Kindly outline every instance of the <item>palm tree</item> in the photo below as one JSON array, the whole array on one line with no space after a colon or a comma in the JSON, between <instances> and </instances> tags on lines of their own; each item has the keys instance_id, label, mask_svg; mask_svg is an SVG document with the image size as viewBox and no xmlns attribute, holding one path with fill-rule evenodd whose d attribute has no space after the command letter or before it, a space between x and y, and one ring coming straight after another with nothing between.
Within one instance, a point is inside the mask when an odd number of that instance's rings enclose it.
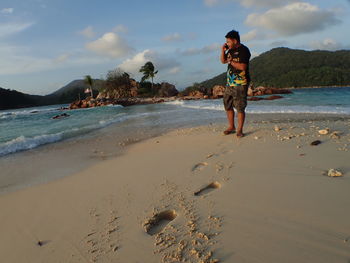
<instances>
[{"instance_id":1,"label":"palm tree","mask_svg":"<svg viewBox=\"0 0 350 263\"><path fill-rule=\"evenodd\" d=\"M150 78L151 78L152 82L152 91L153 89L153 79L158 72L159 71L155 71L155 68L152 62L148 61L149 62L146 62L144 66L143 65L139 71L140 73L141 71L144 75L141 80L141 82L142 82Z\"/></svg>"},{"instance_id":2,"label":"palm tree","mask_svg":"<svg viewBox=\"0 0 350 263\"><path fill-rule=\"evenodd\" d=\"M84 80L85 84L89 85L91 94L92 99L93 97L93 92L92 88L93 84L93 80L90 75L86 75Z\"/></svg>"}]
</instances>

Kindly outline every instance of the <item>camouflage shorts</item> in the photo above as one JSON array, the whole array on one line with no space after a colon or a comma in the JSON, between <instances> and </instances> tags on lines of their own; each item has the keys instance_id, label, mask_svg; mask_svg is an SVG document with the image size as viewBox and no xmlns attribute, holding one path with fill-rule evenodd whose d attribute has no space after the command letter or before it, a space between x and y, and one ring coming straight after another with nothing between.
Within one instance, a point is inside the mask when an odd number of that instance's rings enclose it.
<instances>
[{"instance_id":1,"label":"camouflage shorts","mask_svg":"<svg viewBox=\"0 0 350 263\"><path fill-rule=\"evenodd\" d=\"M234 108L239 112L244 112L245 109L247 105L247 97L248 85L243 85L245 86L226 87L223 98L224 105L226 112L227 110L231 110Z\"/></svg>"}]
</instances>

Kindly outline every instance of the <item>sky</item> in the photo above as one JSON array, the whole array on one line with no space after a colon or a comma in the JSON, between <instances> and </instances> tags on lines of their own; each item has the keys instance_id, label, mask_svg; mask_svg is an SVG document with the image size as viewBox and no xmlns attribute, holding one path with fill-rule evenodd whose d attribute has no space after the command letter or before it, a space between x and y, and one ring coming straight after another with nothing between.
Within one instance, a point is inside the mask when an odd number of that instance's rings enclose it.
<instances>
[{"instance_id":1,"label":"sky","mask_svg":"<svg viewBox=\"0 0 350 263\"><path fill-rule=\"evenodd\" d=\"M180 90L195 83L209 79L225 71L227 67L219 61L221 47L225 42L225 34L233 28L241 33L241 42L249 48L253 57L277 47L285 47L309 50L329 50L350 49L350 0L312 0L303 1L283 0L155 0L144 1L138 0L25 0L0 0L0 87L32 94L44 95L49 94L76 79L81 79L86 75L90 75L94 78L105 78L108 71L120 68L138 81L142 78L138 69L148 61L152 61L158 71L154 81L172 83Z\"/></svg>"}]
</instances>

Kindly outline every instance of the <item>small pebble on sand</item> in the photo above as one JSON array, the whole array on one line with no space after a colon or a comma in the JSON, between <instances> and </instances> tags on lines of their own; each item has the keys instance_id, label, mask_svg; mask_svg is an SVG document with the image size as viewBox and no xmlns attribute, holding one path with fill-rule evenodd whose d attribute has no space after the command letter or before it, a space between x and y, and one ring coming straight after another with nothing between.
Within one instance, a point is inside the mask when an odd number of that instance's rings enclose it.
<instances>
[{"instance_id":1,"label":"small pebble on sand","mask_svg":"<svg viewBox=\"0 0 350 263\"><path fill-rule=\"evenodd\" d=\"M342 172L334 169L329 169L327 175L330 177L339 177L343 176Z\"/></svg>"}]
</instances>

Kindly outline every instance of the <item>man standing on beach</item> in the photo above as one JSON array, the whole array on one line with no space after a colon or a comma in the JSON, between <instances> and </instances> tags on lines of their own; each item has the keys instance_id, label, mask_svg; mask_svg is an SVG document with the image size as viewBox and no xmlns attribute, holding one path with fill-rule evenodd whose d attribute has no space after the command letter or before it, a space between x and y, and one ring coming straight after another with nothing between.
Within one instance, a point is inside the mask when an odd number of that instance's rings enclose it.
<instances>
[{"instance_id":1,"label":"man standing on beach","mask_svg":"<svg viewBox=\"0 0 350 263\"><path fill-rule=\"evenodd\" d=\"M238 32L233 30L225 34L226 42L222 47L220 60L224 64L228 63L227 74L227 81L223 99L224 105L228 120L229 126L223 133L226 135L236 132L234 121L234 107L237 111L238 118L237 137L239 138L244 136L243 131L243 127L245 119L245 109L247 105L247 93L250 80L249 69L249 60L251 56L249 49L244 45L240 43L240 36Z\"/></svg>"}]
</instances>

